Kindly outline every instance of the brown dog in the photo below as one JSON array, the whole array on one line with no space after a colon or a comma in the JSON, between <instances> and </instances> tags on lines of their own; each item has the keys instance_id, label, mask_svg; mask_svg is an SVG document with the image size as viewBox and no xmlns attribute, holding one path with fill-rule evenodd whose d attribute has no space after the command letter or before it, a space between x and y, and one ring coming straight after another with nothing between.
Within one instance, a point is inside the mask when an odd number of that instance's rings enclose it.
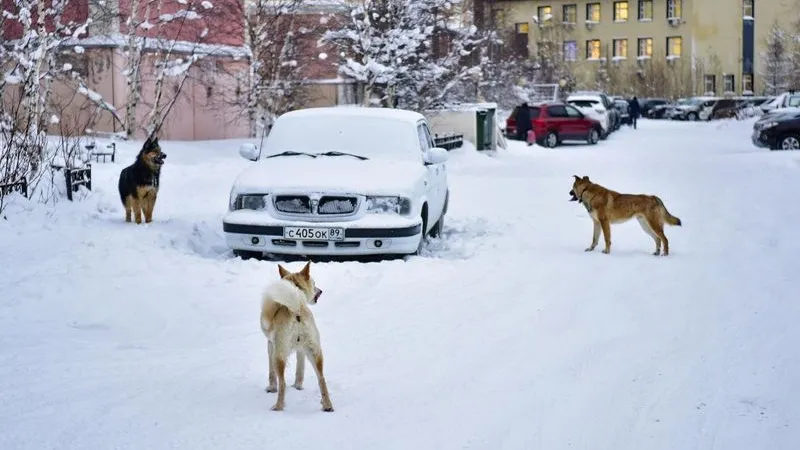
<instances>
[{"instance_id":1,"label":"brown dog","mask_svg":"<svg viewBox=\"0 0 800 450\"><path fill-rule=\"evenodd\" d=\"M260 322L262 331L268 340L269 368L267 393L277 392L278 396L272 410L281 411L285 405L285 369L287 361L292 352L296 352L297 363L294 387L298 390L302 389L306 356L310 360L315 370L321 395L322 410L328 412L333 411L323 371L323 356L319 333L309 306L316 304L322 292L315 284L310 274L310 263L307 263L301 271L293 273L278 265L280 279L270 284L263 293Z\"/></svg>"},{"instance_id":2,"label":"brown dog","mask_svg":"<svg viewBox=\"0 0 800 450\"><path fill-rule=\"evenodd\" d=\"M610 225L625 222L635 217L645 232L654 239L656 247L654 255L660 255L663 242L663 256L669 255L669 243L663 229L665 223L674 226L682 226L681 220L669 213L661 199L657 196L638 194L622 194L606 188L598 184L591 182L588 176L580 177L575 175L572 189L569 193L571 197L570 201L577 201L585 207L594 224L592 244L585 251L592 251L597 246L601 228L604 236L605 246L603 253L610 253L611 242Z\"/></svg>"}]
</instances>

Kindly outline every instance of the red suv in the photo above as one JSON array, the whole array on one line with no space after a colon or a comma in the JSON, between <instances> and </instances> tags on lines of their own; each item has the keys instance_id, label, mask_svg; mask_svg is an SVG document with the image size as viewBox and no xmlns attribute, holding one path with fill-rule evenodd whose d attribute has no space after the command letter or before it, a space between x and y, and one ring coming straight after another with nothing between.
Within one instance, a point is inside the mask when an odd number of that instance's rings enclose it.
<instances>
[{"instance_id":1,"label":"red suv","mask_svg":"<svg viewBox=\"0 0 800 450\"><path fill-rule=\"evenodd\" d=\"M536 140L539 145L552 148L567 140L582 140L594 145L599 141L602 130L600 122L586 116L573 106L562 103L543 103L529 106L532 126ZM517 108L515 108L511 115L506 121L506 135L514 138L516 134L516 123L515 119Z\"/></svg>"}]
</instances>

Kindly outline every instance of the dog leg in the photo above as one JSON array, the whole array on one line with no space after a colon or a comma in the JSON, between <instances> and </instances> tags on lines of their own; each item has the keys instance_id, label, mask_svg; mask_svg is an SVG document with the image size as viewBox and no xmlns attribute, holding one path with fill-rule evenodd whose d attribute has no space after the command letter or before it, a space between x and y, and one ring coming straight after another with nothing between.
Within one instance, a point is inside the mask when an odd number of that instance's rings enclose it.
<instances>
[{"instance_id":1,"label":"dog leg","mask_svg":"<svg viewBox=\"0 0 800 450\"><path fill-rule=\"evenodd\" d=\"M606 254L610 253L611 242L610 223L607 219L601 219L600 222L602 229L605 245L605 247L602 253Z\"/></svg>"},{"instance_id":2,"label":"dog leg","mask_svg":"<svg viewBox=\"0 0 800 450\"><path fill-rule=\"evenodd\" d=\"M272 393L277 392L276 379L275 375L274 354L273 345L271 341L268 341L268 385L265 392Z\"/></svg>"},{"instance_id":3,"label":"dog leg","mask_svg":"<svg viewBox=\"0 0 800 450\"><path fill-rule=\"evenodd\" d=\"M283 411L285 404L285 393L286 389L285 376L285 372L286 360L283 354L279 355L276 354L275 359L275 370L278 383L278 392L277 401L271 409L274 411Z\"/></svg>"},{"instance_id":4,"label":"dog leg","mask_svg":"<svg viewBox=\"0 0 800 450\"><path fill-rule=\"evenodd\" d=\"M156 193L151 193L147 199L145 205L146 205L145 214L145 223L152 223L152 218L154 206L156 199Z\"/></svg>"},{"instance_id":5,"label":"dog leg","mask_svg":"<svg viewBox=\"0 0 800 450\"><path fill-rule=\"evenodd\" d=\"M131 204L136 224L142 224L142 208L141 201L135 197L131 197L132 199Z\"/></svg>"},{"instance_id":6,"label":"dog leg","mask_svg":"<svg viewBox=\"0 0 800 450\"><path fill-rule=\"evenodd\" d=\"M296 367L295 381L293 387L298 390L303 390L303 386L305 365L305 356L302 350L298 350L296 353L297 366Z\"/></svg>"},{"instance_id":7,"label":"dog leg","mask_svg":"<svg viewBox=\"0 0 800 450\"><path fill-rule=\"evenodd\" d=\"M334 410L330 399L326 381L324 377L323 368L323 357L321 349L311 347L307 347L307 352L309 358L313 360L315 372L318 380L321 397L322 411L331 412Z\"/></svg>"},{"instance_id":8,"label":"dog leg","mask_svg":"<svg viewBox=\"0 0 800 450\"><path fill-rule=\"evenodd\" d=\"M648 224L655 234L659 237L663 244L663 256L669 256L669 242L663 230L663 223L655 219L647 218Z\"/></svg>"},{"instance_id":9,"label":"dog leg","mask_svg":"<svg viewBox=\"0 0 800 450\"><path fill-rule=\"evenodd\" d=\"M646 218L640 216L636 218L644 232L649 235L654 241L656 246L655 251L652 255L658 256L661 252L661 241L660 239L651 228L646 219Z\"/></svg>"},{"instance_id":10,"label":"dog leg","mask_svg":"<svg viewBox=\"0 0 800 450\"><path fill-rule=\"evenodd\" d=\"M600 223L596 220L593 219L593 236L591 245L584 251L589 252L594 250L598 244L601 228Z\"/></svg>"},{"instance_id":11,"label":"dog leg","mask_svg":"<svg viewBox=\"0 0 800 450\"><path fill-rule=\"evenodd\" d=\"M132 219L132 209L133 211L132 202L132 198L133 197L129 196L125 199L124 209L125 207L125 222L130 223Z\"/></svg>"}]
</instances>

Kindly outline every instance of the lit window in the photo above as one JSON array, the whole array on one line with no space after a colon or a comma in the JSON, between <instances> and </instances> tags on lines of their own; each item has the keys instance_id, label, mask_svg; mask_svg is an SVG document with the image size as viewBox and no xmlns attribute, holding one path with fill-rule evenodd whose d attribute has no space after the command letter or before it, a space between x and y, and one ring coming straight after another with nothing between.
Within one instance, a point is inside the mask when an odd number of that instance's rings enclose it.
<instances>
[{"instance_id":1,"label":"lit window","mask_svg":"<svg viewBox=\"0 0 800 450\"><path fill-rule=\"evenodd\" d=\"M614 39L613 42L613 55L615 58L619 58L623 59L628 57L628 39Z\"/></svg>"},{"instance_id":2,"label":"lit window","mask_svg":"<svg viewBox=\"0 0 800 450\"><path fill-rule=\"evenodd\" d=\"M543 23L548 20L552 19L552 10L551 6L541 6L537 8L537 15L539 22L539 23Z\"/></svg>"},{"instance_id":3,"label":"lit window","mask_svg":"<svg viewBox=\"0 0 800 450\"><path fill-rule=\"evenodd\" d=\"M516 32L519 34L527 34L529 31L529 24L527 23L517 23L516 26Z\"/></svg>"},{"instance_id":4,"label":"lit window","mask_svg":"<svg viewBox=\"0 0 800 450\"><path fill-rule=\"evenodd\" d=\"M601 55L601 44L600 40L588 40L586 43L586 58L594 60L600 59Z\"/></svg>"},{"instance_id":5,"label":"lit window","mask_svg":"<svg viewBox=\"0 0 800 450\"><path fill-rule=\"evenodd\" d=\"M638 55L636 56L643 57L652 57L653 53L653 38L638 38Z\"/></svg>"},{"instance_id":6,"label":"lit window","mask_svg":"<svg viewBox=\"0 0 800 450\"><path fill-rule=\"evenodd\" d=\"M667 37L667 57L680 57L682 53L682 37Z\"/></svg>"},{"instance_id":7,"label":"lit window","mask_svg":"<svg viewBox=\"0 0 800 450\"><path fill-rule=\"evenodd\" d=\"M618 1L614 3L613 18L615 22L626 22L628 19L628 1Z\"/></svg>"},{"instance_id":8,"label":"lit window","mask_svg":"<svg viewBox=\"0 0 800 450\"><path fill-rule=\"evenodd\" d=\"M638 20L643 21L648 21L653 19L653 0L639 0L638 7Z\"/></svg>"},{"instance_id":9,"label":"lit window","mask_svg":"<svg viewBox=\"0 0 800 450\"><path fill-rule=\"evenodd\" d=\"M577 21L577 4L570 4L568 5L564 5L562 9L563 17L563 23L568 24L575 24Z\"/></svg>"},{"instance_id":10,"label":"lit window","mask_svg":"<svg viewBox=\"0 0 800 450\"><path fill-rule=\"evenodd\" d=\"M682 0L667 0L667 19L674 18L682 18Z\"/></svg>"},{"instance_id":11,"label":"lit window","mask_svg":"<svg viewBox=\"0 0 800 450\"><path fill-rule=\"evenodd\" d=\"M590 3L586 5L586 22L600 22L601 16L600 14L601 10L601 3Z\"/></svg>"}]
</instances>

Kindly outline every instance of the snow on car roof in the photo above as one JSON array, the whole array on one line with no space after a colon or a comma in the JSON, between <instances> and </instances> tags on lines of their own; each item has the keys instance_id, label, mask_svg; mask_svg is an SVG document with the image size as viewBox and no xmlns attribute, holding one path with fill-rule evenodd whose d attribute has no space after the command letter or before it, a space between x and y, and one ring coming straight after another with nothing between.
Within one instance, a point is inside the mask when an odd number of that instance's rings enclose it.
<instances>
[{"instance_id":1,"label":"snow on car roof","mask_svg":"<svg viewBox=\"0 0 800 450\"><path fill-rule=\"evenodd\" d=\"M390 108L363 107L361 106L340 106L338 107L326 107L308 108L292 111L284 114L280 117L295 118L321 118L333 116L384 118L396 120L415 124L419 121L424 119L423 115L414 111Z\"/></svg>"}]
</instances>

